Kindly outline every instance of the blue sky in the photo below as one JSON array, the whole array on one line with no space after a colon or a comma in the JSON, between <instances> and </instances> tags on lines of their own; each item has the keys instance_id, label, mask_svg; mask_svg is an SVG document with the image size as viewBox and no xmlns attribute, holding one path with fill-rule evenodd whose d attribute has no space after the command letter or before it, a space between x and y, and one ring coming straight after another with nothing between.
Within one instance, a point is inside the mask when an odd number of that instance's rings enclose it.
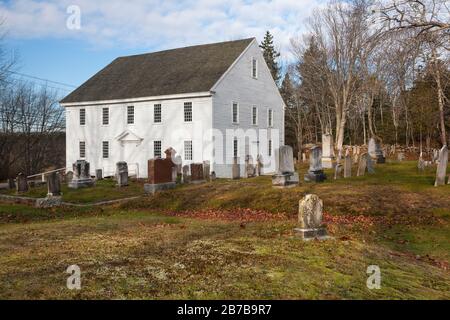
<instances>
[{"instance_id":1,"label":"blue sky","mask_svg":"<svg viewBox=\"0 0 450 320\"><path fill-rule=\"evenodd\" d=\"M98 1L84 0L16 0L12 1L0 1L0 16L4 21L2 28L5 33L3 44L8 53L15 53L18 57L17 72L78 86L118 56L135 54L204 43L217 42L250 37L256 37L260 41L267 29L274 33L276 44L281 51L283 60L289 59L289 44L290 38L299 36L305 29L306 18L320 5L321 0L187 0L183 1L141 0L102 0ZM80 29L76 25L78 9L80 14ZM67 91L61 90L59 94L64 95Z\"/></svg>"}]
</instances>

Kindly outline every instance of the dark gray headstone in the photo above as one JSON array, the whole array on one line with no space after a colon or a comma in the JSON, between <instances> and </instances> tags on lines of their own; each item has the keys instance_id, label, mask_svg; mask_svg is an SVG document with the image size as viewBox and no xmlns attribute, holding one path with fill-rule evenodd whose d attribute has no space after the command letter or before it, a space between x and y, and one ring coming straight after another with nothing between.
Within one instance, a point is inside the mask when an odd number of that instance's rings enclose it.
<instances>
[{"instance_id":1,"label":"dark gray headstone","mask_svg":"<svg viewBox=\"0 0 450 320\"><path fill-rule=\"evenodd\" d=\"M21 173L19 173L16 179L17 183L16 189L18 193L27 192L28 190L28 184L27 177L25 174Z\"/></svg>"},{"instance_id":2,"label":"dark gray headstone","mask_svg":"<svg viewBox=\"0 0 450 320\"><path fill-rule=\"evenodd\" d=\"M61 183L60 176L58 173L54 172L47 176L47 180L48 192L47 196L61 196Z\"/></svg>"},{"instance_id":3,"label":"dark gray headstone","mask_svg":"<svg viewBox=\"0 0 450 320\"><path fill-rule=\"evenodd\" d=\"M352 161L352 160L350 155L346 155L344 159L344 178L348 178L351 177Z\"/></svg>"}]
</instances>

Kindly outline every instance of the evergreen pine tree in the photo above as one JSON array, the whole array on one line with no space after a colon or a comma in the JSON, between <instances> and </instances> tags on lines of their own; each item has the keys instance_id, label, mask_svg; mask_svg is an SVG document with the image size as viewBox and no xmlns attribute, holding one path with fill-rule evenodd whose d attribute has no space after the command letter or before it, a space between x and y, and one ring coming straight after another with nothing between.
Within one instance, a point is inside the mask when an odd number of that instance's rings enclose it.
<instances>
[{"instance_id":1,"label":"evergreen pine tree","mask_svg":"<svg viewBox=\"0 0 450 320\"><path fill-rule=\"evenodd\" d=\"M273 78L277 84L278 86L278 82L280 78L280 68L278 64L277 59L280 55L280 53L275 50L273 43L273 37L272 35L268 30L265 35L264 39L260 45L260 47L263 51L263 55L266 62L271 72Z\"/></svg>"}]
</instances>

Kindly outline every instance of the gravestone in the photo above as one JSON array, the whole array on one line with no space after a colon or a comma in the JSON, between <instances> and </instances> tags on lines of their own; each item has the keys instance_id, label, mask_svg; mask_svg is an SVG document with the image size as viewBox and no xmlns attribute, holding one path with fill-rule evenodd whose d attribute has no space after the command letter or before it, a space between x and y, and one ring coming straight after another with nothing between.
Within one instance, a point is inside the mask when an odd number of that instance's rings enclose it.
<instances>
[{"instance_id":1,"label":"gravestone","mask_svg":"<svg viewBox=\"0 0 450 320\"><path fill-rule=\"evenodd\" d=\"M68 171L66 174L66 182L68 183L72 181L73 177L73 173L72 171Z\"/></svg>"},{"instance_id":2,"label":"gravestone","mask_svg":"<svg viewBox=\"0 0 450 320\"><path fill-rule=\"evenodd\" d=\"M335 168L334 179L336 180L340 178L342 174L342 170L343 168L342 164L339 162L337 162L335 166Z\"/></svg>"},{"instance_id":3,"label":"gravestone","mask_svg":"<svg viewBox=\"0 0 450 320\"><path fill-rule=\"evenodd\" d=\"M9 178L8 181L8 188L11 189L16 189L16 184L14 178Z\"/></svg>"},{"instance_id":4,"label":"gravestone","mask_svg":"<svg viewBox=\"0 0 450 320\"><path fill-rule=\"evenodd\" d=\"M293 154L293 149L289 146L285 145L278 148L275 152L275 159L277 168L277 173L272 176L272 185L275 187L283 187L281 188L290 187L294 187L299 184L298 172L295 172Z\"/></svg>"},{"instance_id":5,"label":"gravestone","mask_svg":"<svg viewBox=\"0 0 450 320\"><path fill-rule=\"evenodd\" d=\"M16 189L18 193L23 193L28 191L28 184L27 177L25 174L21 173L19 173L16 179L17 182Z\"/></svg>"},{"instance_id":6,"label":"gravestone","mask_svg":"<svg viewBox=\"0 0 450 320\"><path fill-rule=\"evenodd\" d=\"M212 171L210 177L211 181L215 181L216 179L216 175L215 171Z\"/></svg>"},{"instance_id":7,"label":"gravestone","mask_svg":"<svg viewBox=\"0 0 450 320\"><path fill-rule=\"evenodd\" d=\"M366 169L367 165L367 158L370 156L366 153L362 153L364 154L361 154L357 171L357 176L364 176L365 174Z\"/></svg>"},{"instance_id":8,"label":"gravestone","mask_svg":"<svg viewBox=\"0 0 450 320\"><path fill-rule=\"evenodd\" d=\"M68 184L68 187L74 189L82 188L87 187L91 187L94 185L94 181L90 176L90 167L89 162L88 162L84 160L77 160L73 165L73 176L71 180Z\"/></svg>"},{"instance_id":9,"label":"gravestone","mask_svg":"<svg viewBox=\"0 0 450 320\"><path fill-rule=\"evenodd\" d=\"M201 163L191 163L190 165L191 179L190 183L200 183L205 181L204 177L203 164Z\"/></svg>"},{"instance_id":10,"label":"gravestone","mask_svg":"<svg viewBox=\"0 0 450 320\"><path fill-rule=\"evenodd\" d=\"M173 180L173 170L174 166L172 160L169 158L162 159L160 158L156 158L148 160L148 183L144 184L144 190L146 193L153 194L160 190L164 190L173 188L177 185Z\"/></svg>"},{"instance_id":11,"label":"gravestone","mask_svg":"<svg viewBox=\"0 0 450 320\"><path fill-rule=\"evenodd\" d=\"M189 183L190 179L189 172L189 167L188 165L184 165L182 168L183 183Z\"/></svg>"},{"instance_id":12,"label":"gravestone","mask_svg":"<svg viewBox=\"0 0 450 320\"><path fill-rule=\"evenodd\" d=\"M448 149L446 145L444 145L439 152L439 156L436 174L435 186L440 186L445 184L447 166L448 162Z\"/></svg>"},{"instance_id":13,"label":"gravestone","mask_svg":"<svg viewBox=\"0 0 450 320\"><path fill-rule=\"evenodd\" d=\"M370 175L371 174L375 173L374 166L374 161L373 163L372 157L368 156L366 156L367 162L367 171Z\"/></svg>"},{"instance_id":14,"label":"gravestone","mask_svg":"<svg viewBox=\"0 0 450 320\"><path fill-rule=\"evenodd\" d=\"M116 170L117 186L120 187L128 186L128 167L127 162L123 161L120 161L116 163Z\"/></svg>"},{"instance_id":15,"label":"gravestone","mask_svg":"<svg viewBox=\"0 0 450 320\"><path fill-rule=\"evenodd\" d=\"M310 182L321 182L325 180L326 176L323 171L322 166L321 156L322 152L320 147L316 146L311 148L310 153L310 165L308 173L304 175L304 180Z\"/></svg>"},{"instance_id":16,"label":"gravestone","mask_svg":"<svg viewBox=\"0 0 450 320\"><path fill-rule=\"evenodd\" d=\"M432 162L435 163L438 161L439 157L439 151L437 149L433 149L433 151Z\"/></svg>"},{"instance_id":17,"label":"gravestone","mask_svg":"<svg viewBox=\"0 0 450 320\"><path fill-rule=\"evenodd\" d=\"M344 178L348 178L351 177L352 161L352 160L350 155L346 155L344 159Z\"/></svg>"},{"instance_id":18,"label":"gravestone","mask_svg":"<svg viewBox=\"0 0 450 320\"><path fill-rule=\"evenodd\" d=\"M327 133L322 135L322 167L325 168L332 168L334 167L334 163L335 157L333 143L333 137L332 135Z\"/></svg>"},{"instance_id":19,"label":"gravestone","mask_svg":"<svg viewBox=\"0 0 450 320\"><path fill-rule=\"evenodd\" d=\"M307 194L303 199L299 201L298 222L299 227L294 229L295 234L300 237L304 240L310 240L315 238L324 239L328 238L326 230L322 223L323 213L323 202L317 195L311 194Z\"/></svg>"},{"instance_id":20,"label":"gravestone","mask_svg":"<svg viewBox=\"0 0 450 320\"><path fill-rule=\"evenodd\" d=\"M203 161L203 174L204 180L209 181L210 181L210 161Z\"/></svg>"},{"instance_id":21,"label":"gravestone","mask_svg":"<svg viewBox=\"0 0 450 320\"><path fill-rule=\"evenodd\" d=\"M382 150L379 143L377 142L375 138L371 137L369 141L368 152L370 156L374 161L375 159L377 163L385 163L385 158Z\"/></svg>"},{"instance_id":22,"label":"gravestone","mask_svg":"<svg viewBox=\"0 0 450 320\"><path fill-rule=\"evenodd\" d=\"M263 166L263 162L262 155L258 154L256 161L256 174L257 176L261 176Z\"/></svg>"},{"instance_id":23,"label":"gravestone","mask_svg":"<svg viewBox=\"0 0 450 320\"><path fill-rule=\"evenodd\" d=\"M103 178L103 176L102 169L97 169L96 172L96 179L98 180L102 180Z\"/></svg>"},{"instance_id":24,"label":"gravestone","mask_svg":"<svg viewBox=\"0 0 450 320\"><path fill-rule=\"evenodd\" d=\"M233 159L232 170L232 179L240 179L240 168L239 159L238 157L234 157Z\"/></svg>"},{"instance_id":25,"label":"gravestone","mask_svg":"<svg viewBox=\"0 0 450 320\"><path fill-rule=\"evenodd\" d=\"M423 158L423 154L421 151L419 157L417 167L419 171L424 171L426 166L426 163Z\"/></svg>"},{"instance_id":26,"label":"gravestone","mask_svg":"<svg viewBox=\"0 0 450 320\"><path fill-rule=\"evenodd\" d=\"M405 159L405 154L403 152L399 152L397 155L397 160L401 162Z\"/></svg>"},{"instance_id":27,"label":"gravestone","mask_svg":"<svg viewBox=\"0 0 450 320\"><path fill-rule=\"evenodd\" d=\"M251 155L247 155L245 161L245 174L246 178L252 177L256 176L256 168L254 164L253 163L253 158Z\"/></svg>"},{"instance_id":28,"label":"gravestone","mask_svg":"<svg viewBox=\"0 0 450 320\"><path fill-rule=\"evenodd\" d=\"M61 196L61 183L60 176L58 173L54 172L47 176L47 184L48 190L47 197L56 197Z\"/></svg>"}]
</instances>

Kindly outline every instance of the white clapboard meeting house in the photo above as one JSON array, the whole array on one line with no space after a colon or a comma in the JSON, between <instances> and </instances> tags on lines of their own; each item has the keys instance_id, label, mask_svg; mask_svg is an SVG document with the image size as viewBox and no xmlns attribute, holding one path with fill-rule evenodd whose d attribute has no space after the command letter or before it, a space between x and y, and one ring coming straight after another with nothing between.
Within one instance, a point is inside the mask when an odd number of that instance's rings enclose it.
<instances>
[{"instance_id":1,"label":"white clapboard meeting house","mask_svg":"<svg viewBox=\"0 0 450 320\"><path fill-rule=\"evenodd\" d=\"M70 171L74 162L81 159L89 162L92 176L96 169L103 169L105 176L113 174L117 161L127 161L131 172L135 172L140 178L146 178L148 158L164 157L164 151L171 146L181 158L183 164L210 162L211 171L215 171L217 177L231 177L233 161L238 158L242 173L245 169L245 158L249 155L255 161L259 157L263 163L262 174L274 173L275 148L284 143L284 104L255 38L194 46L158 52L117 58L61 101L66 111L66 166Z\"/></svg>"}]
</instances>

